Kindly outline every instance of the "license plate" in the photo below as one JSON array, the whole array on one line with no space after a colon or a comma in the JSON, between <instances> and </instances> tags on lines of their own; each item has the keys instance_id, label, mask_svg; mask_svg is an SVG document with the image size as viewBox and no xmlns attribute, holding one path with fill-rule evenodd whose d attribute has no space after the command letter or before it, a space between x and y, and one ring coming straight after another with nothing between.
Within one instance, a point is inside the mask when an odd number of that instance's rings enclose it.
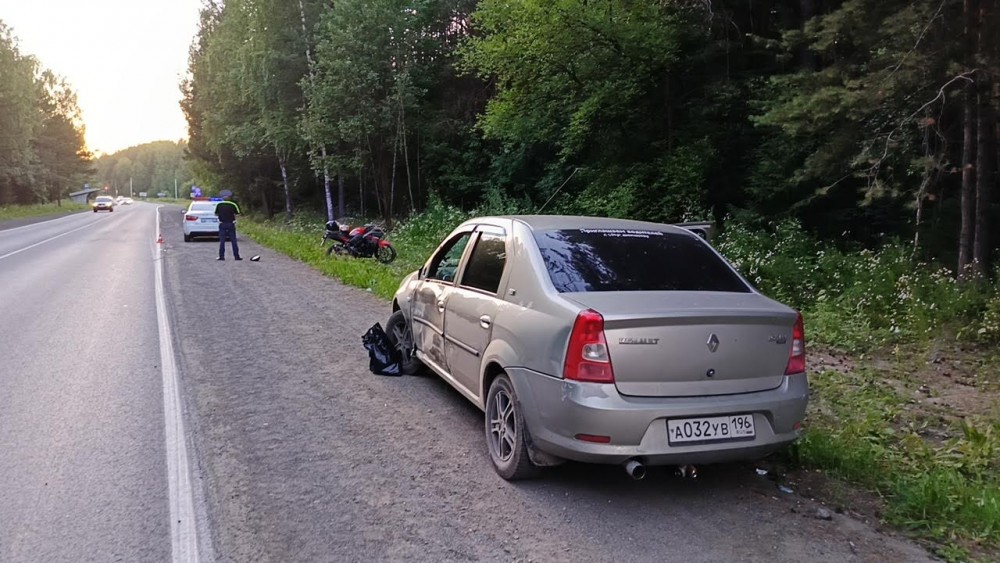
<instances>
[{"instance_id":1,"label":"license plate","mask_svg":"<svg viewBox=\"0 0 1000 563\"><path fill-rule=\"evenodd\" d=\"M203 218L200 220L204 223L217 223L219 219L215 218Z\"/></svg>"},{"instance_id":2,"label":"license plate","mask_svg":"<svg viewBox=\"0 0 1000 563\"><path fill-rule=\"evenodd\" d=\"M679 419L667 420L668 432L668 440L670 444L684 444L727 441L746 440L756 437L752 413L714 417Z\"/></svg>"}]
</instances>

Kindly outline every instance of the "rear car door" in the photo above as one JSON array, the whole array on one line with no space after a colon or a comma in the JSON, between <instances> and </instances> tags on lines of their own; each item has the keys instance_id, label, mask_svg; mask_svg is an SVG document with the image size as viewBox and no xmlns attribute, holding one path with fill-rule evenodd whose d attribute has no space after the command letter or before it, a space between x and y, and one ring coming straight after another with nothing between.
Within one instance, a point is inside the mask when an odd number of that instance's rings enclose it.
<instances>
[{"instance_id":1,"label":"rear car door","mask_svg":"<svg viewBox=\"0 0 1000 563\"><path fill-rule=\"evenodd\" d=\"M483 353L490 342L493 323L500 304L498 296L506 264L506 232L502 227L488 226L479 226L473 240L470 251L457 286L451 290L447 301L444 316L445 338L444 342L447 367L457 384L464 388L467 395L481 400L479 380Z\"/></svg>"},{"instance_id":2,"label":"rear car door","mask_svg":"<svg viewBox=\"0 0 1000 563\"><path fill-rule=\"evenodd\" d=\"M454 235L436 251L425 267L425 273L412 297L411 326L419 358L443 375L448 373L444 349L445 305L454 286L465 250L474 232L470 230Z\"/></svg>"}]
</instances>

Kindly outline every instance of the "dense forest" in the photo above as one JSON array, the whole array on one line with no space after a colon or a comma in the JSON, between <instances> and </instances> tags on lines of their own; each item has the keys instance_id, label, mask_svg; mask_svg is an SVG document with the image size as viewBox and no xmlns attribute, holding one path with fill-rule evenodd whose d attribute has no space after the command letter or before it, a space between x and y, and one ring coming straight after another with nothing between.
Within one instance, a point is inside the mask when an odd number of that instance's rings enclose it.
<instances>
[{"instance_id":1,"label":"dense forest","mask_svg":"<svg viewBox=\"0 0 1000 563\"><path fill-rule=\"evenodd\" d=\"M70 192L81 187L90 169L91 156L85 148L83 124L75 93L66 82L41 66L34 57L21 53L11 30L0 20L0 205L58 202Z\"/></svg>"},{"instance_id":2,"label":"dense forest","mask_svg":"<svg viewBox=\"0 0 1000 563\"><path fill-rule=\"evenodd\" d=\"M193 183L189 163L185 158L186 142L157 141L121 150L109 155L103 155L96 160L96 175L98 183L109 188L111 194L131 195L131 193L146 192L151 195L165 193L172 197L176 194L186 198Z\"/></svg>"},{"instance_id":3,"label":"dense forest","mask_svg":"<svg viewBox=\"0 0 1000 563\"><path fill-rule=\"evenodd\" d=\"M891 239L910 240L924 255L983 270L990 258L989 224L997 219L997 119L1000 65L997 0L339 0L229 0L206 3L190 53L189 76L182 86L195 174L232 187L248 204L270 215L307 208L394 218L424 207L432 196L467 209L489 201L493 208L622 216L661 221L737 218L750 223L792 217L820 238L867 246Z\"/></svg>"}]
</instances>

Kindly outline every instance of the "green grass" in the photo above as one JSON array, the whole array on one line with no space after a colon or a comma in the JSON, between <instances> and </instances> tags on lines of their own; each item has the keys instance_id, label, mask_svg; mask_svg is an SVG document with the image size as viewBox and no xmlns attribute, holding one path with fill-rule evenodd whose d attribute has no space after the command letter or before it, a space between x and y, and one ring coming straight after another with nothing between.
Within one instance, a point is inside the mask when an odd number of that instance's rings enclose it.
<instances>
[{"instance_id":1,"label":"green grass","mask_svg":"<svg viewBox=\"0 0 1000 563\"><path fill-rule=\"evenodd\" d=\"M325 254L330 242L324 246L320 245L324 231L324 220L318 216L298 217L291 224L280 220L265 221L260 219L244 218L240 219L240 232L262 244L312 266L323 273L346 284L367 290L384 299L391 299L404 276L420 267L441 239L432 239L427 233L415 232L413 228L401 228L388 233L388 238L397 251L397 258L393 263L386 265L373 260Z\"/></svg>"},{"instance_id":2,"label":"green grass","mask_svg":"<svg viewBox=\"0 0 1000 563\"><path fill-rule=\"evenodd\" d=\"M949 419L928 417L926 411L916 408L876 370L860 370L847 374L831 371L813 375L810 379L812 388L806 434L789 452L794 461L806 467L819 468L834 476L867 488L883 498L889 523L940 543L942 556L957 560L965 559L963 545L995 550L1000 544L1000 417L995 415Z\"/></svg>"},{"instance_id":3,"label":"green grass","mask_svg":"<svg viewBox=\"0 0 1000 563\"><path fill-rule=\"evenodd\" d=\"M54 203L27 205L22 205L0 206L0 222L9 220L43 216L61 214L67 214L91 209L89 205L73 203L69 201L63 201L61 207Z\"/></svg>"},{"instance_id":4,"label":"green grass","mask_svg":"<svg viewBox=\"0 0 1000 563\"><path fill-rule=\"evenodd\" d=\"M372 259L363 259L326 254L326 247L321 246L326 219L319 214L301 213L290 222L279 217L269 220L252 217L241 217L240 232L271 248L310 265L327 275L338 279L345 284L365 289L384 299L391 299L403 278L408 274L420 268L441 241L455 227L471 215L443 205L436 200L431 202L428 210L387 231L387 237L397 251L397 257L392 264L382 264ZM365 219L355 219L354 225L365 224Z\"/></svg>"}]
</instances>

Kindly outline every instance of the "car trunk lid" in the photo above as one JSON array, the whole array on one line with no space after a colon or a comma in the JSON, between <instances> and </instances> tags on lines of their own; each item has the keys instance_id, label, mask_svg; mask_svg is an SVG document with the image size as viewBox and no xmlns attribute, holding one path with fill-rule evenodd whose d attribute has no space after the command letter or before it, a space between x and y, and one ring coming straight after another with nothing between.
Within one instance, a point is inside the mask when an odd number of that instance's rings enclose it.
<instances>
[{"instance_id":1,"label":"car trunk lid","mask_svg":"<svg viewBox=\"0 0 1000 563\"><path fill-rule=\"evenodd\" d=\"M604 327L616 385L621 394L635 396L696 396L745 393L775 388L781 384L792 345L792 331L797 315L795 311L760 294L750 293L676 291L648 291L644 292L588 292L563 295L582 306L599 312L604 318Z\"/></svg>"}]
</instances>

